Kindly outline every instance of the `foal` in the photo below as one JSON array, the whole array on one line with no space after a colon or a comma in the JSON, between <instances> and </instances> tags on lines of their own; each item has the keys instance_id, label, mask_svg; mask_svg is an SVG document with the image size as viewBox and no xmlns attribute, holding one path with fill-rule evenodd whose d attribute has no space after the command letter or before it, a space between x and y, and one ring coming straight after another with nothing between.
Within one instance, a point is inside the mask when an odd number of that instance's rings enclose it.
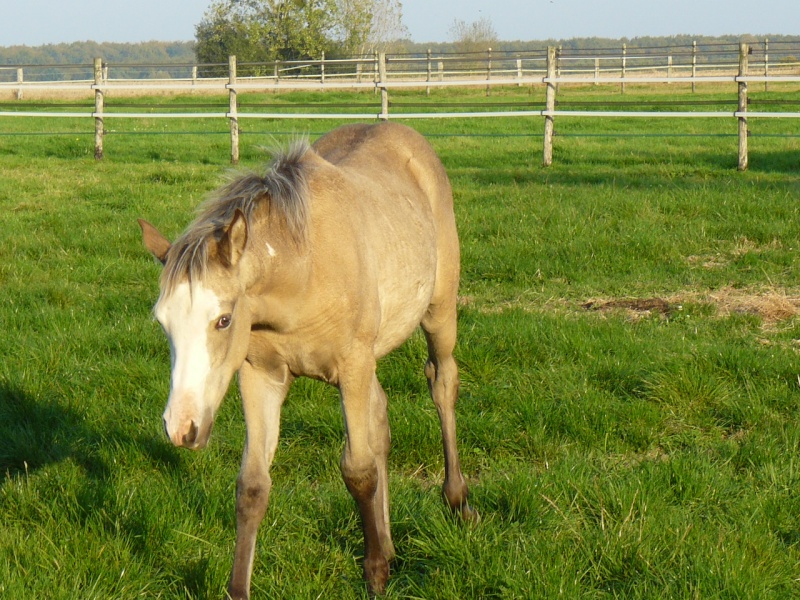
<instances>
[{"instance_id":1,"label":"foal","mask_svg":"<svg viewBox=\"0 0 800 600\"><path fill-rule=\"evenodd\" d=\"M444 498L449 506L468 520L478 517L467 503L467 490L456 447L455 405L459 378L453 352L456 340L456 302L459 277L459 250L450 184L440 160L422 136L399 124L341 126L311 145L299 142L274 158L266 175L245 174L219 189L182 236L172 244L146 221L140 220L144 244L164 265L155 315L170 342L172 371L169 399L163 417L166 433L174 445L195 449L206 446L215 414L234 374L237 370L248 433L236 490L237 534L228 594L235 599L248 598L257 530L266 510L271 487L270 468L278 442L281 407L292 381L302 375L330 383L340 390L347 439L340 465L343 478L359 509L365 542L364 574L372 594L384 592L394 551L390 533L387 458L390 442L386 396L376 376L376 361L404 342L420 324L427 339L428 359L424 369L440 419L445 457Z\"/></svg>"}]
</instances>

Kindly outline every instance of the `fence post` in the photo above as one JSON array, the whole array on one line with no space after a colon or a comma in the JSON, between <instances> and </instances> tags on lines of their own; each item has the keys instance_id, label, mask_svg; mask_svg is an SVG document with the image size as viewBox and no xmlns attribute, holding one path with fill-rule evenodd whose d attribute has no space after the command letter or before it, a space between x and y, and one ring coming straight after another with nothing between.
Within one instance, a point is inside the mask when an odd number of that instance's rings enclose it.
<instances>
[{"instance_id":1,"label":"fence post","mask_svg":"<svg viewBox=\"0 0 800 600\"><path fill-rule=\"evenodd\" d=\"M490 96L490 87L489 82L491 78L492 60L492 50L490 46L487 50L487 73L486 78L487 82L486 91L486 97Z\"/></svg>"},{"instance_id":2,"label":"fence post","mask_svg":"<svg viewBox=\"0 0 800 600\"><path fill-rule=\"evenodd\" d=\"M325 53L326 52L322 51L321 56L321 79L320 81L323 86L325 83Z\"/></svg>"},{"instance_id":3,"label":"fence post","mask_svg":"<svg viewBox=\"0 0 800 600\"><path fill-rule=\"evenodd\" d=\"M667 77L670 78L672 77L673 61L673 57L671 53L669 56L668 54L667 67ZM669 85L673 82L669 81L666 83Z\"/></svg>"},{"instance_id":4,"label":"fence post","mask_svg":"<svg viewBox=\"0 0 800 600\"><path fill-rule=\"evenodd\" d=\"M378 51L373 51L373 80L375 84L375 93L377 93L378 88L378 84L380 80L380 76L379 55Z\"/></svg>"},{"instance_id":5,"label":"fence post","mask_svg":"<svg viewBox=\"0 0 800 600\"><path fill-rule=\"evenodd\" d=\"M386 86L387 79L386 64L386 55L384 51L379 54L378 66L379 76L379 84L381 96L381 113L379 116L380 120L388 121L388 90Z\"/></svg>"},{"instance_id":6,"label":"fence post","mask_svg":"<svg viewBox=\"0 0 800 600\"><path fill-rule=\"evenodd\" d=\"M769 77L769 39L765 37L764 48L764 74L765 78ZM769 91L769 82L765 79L764 86L764 91L767 92Z\"/></svg>"},{"instance_id":7,"label":"fence post","mask_svg":"<svg viewBox=\"0 0 800 600\"><path fill-rule=\"evenodd\" d=\"M599 85L600 69L600 59L599 57L594 59L594 76L595 78L594 85Z\"/></svg>"},{"instance_id":8,"label":"fence post","mask_svg":"<svg viewBox=\"0 0 800 600\"><path fill-rule=\"evenodd\" d=\"M556 77L560 79L561 73L561 65L559 60L563 47L558 45L555 56L555 69ZM556 93L560 92L560 82L556 86Z\"/></svg>"},{"instance_id":9,"label":"fence post","mask_svg":"<svg viewBox=\"0 0 800 600\"><path fill-rule=\"evenodd\" d=\"M693 40L692 45L692 59L691 63L692 69L691 71L692 75L692 83L691 85L693 94L696 90L696 81L695 83L697 60L697 42Z\"/></svg>"},{"instance_id":10,"label":"fence post","mask_svg":"<svg viewBox=\"0 0 800 600\"><path fill-rule=\"evenodd\" d=\"M231 145L231 163L235 165L239 163L239 138L238 113L237 92L235 88L237 80L237 62L235 54L229 57L229 82L227 86L229 93L229 110Z\"/></svg>"},{"instance_id":11,"label":"fence post","mask_svg":"<svg viewBox=\"0 0 800 600\"><path fill-rule=\"evenodd\" d=\"M623 42L622 51L621 76L623 80L626 76L626 67L627 49L627 45ZM625 83L624 80L621 84L621 93L624 94L625 92Z\"/></svg>"},{"instance_id":12,"label":"fence post","mask_svg":"<svg viewBox=\"0 0 800 600\"><path fill-rule=\"evenodd\" d=\"M432 69L431 58L431 50L429 47L427 50L427 58L426 77L426 81L428 84L431 80ZM431 89L429 84L426 88L426 96L430 96Z\"/></svg>"},{"instance_id":13,"label":"fence post","mask_svg":"<svg viewBox=\"0 0 800 600\"><path fill-rule=\"evenodd\" d=\"M23 68L17 68L17 82L22 84L24 80ZM23 100L23 87L18 87L16 94L16 100Z\"/></svg>"},{"instance_id":14,"label":"fence post","mask_svg":"<svg viewBox=\"0 0 800 600\"><path fill-rule=\"evenodd\" d=\"M517 73L518 83L518 87L522 87L523 85L522 80L523 74L522 63L522 59L517 57L516 62Z\"/></svg>"},{"instance_id":15,"label":"fence post","mask_svg":"<svg viewBox=\"0 0 800 600\"><path fill-rule=\"evenodd\" d=\"M95 159L99 160L103 159L103 145L104 123L103 119L104 101L104 93L101 87L103 80L103 67L101 58L94 58L94 79L95 101L94 113L95 121Z\"/></svg>"},{"instance_id":16,"label":"fence post","mask_svg":"<svg viewBox=\"0 0 800 600\"><path fill-rule=\"evenodd\" d=\"M546 113L545 118L543 150L543 166L547 167L552 165L553 153L554 117L552 114L555 108L555 104L556 86L553 80L556 75L556 48L550 45L547 50L546 97Z\"/></svg>"},{"instance_id":17,"label":"fence post","mask_svg":"<svg viewBox=\"0 0 800 600\"><path fill-rule=\"evenodd\" d=\"M747 111L747 82L740 79L747 75L748 65L749 45L745 43L740 43L739 64L738 99L738 110L739 114L738 125L739 146L738 167L738 171L745 171L748 166L748 135L746 111Z\"/></svg>"}]
</instances>

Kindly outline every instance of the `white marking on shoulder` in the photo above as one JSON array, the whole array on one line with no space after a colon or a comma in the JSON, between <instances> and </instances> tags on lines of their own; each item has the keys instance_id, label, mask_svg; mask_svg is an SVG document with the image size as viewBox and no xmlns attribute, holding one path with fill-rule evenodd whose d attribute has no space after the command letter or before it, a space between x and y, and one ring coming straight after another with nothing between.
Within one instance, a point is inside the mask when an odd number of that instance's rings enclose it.
<instances>
[{"instance_id":1,"label":"white marking on shoulder","mask_svg":"<svg viewBox=\"0 0 800 600\"><path fill-rule=\"evenodd\" d=\"M267 242L266 245L267 250L270 257L274 257L278 254L277 253L273 247Z\"/></svg>"}]
</instances>

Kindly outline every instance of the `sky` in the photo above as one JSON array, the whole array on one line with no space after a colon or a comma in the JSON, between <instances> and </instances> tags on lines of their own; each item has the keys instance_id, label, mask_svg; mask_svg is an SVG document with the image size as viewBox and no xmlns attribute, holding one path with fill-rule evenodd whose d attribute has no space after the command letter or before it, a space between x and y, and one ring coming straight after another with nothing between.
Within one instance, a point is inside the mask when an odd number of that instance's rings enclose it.
<instances>
[{"instance_id":1,"label":"sky","mask_svg":"<svg viewBox=\"0 0 800 600\"><path fill-rule=\"evenodd\" d=\"M500 40L538 40L583 37L629 38L647 36L678 35L800 34L800 0L668 0L450 0L402 0L404 20L412 40L418 42L452 42L450 31L455 20L471 23L483 18L489 19ZM0 46L25 45L31 46L89 40L101 42L188 41L194 39L194 29L212 0L0 0Z\"/></svg>"}]
</instances>

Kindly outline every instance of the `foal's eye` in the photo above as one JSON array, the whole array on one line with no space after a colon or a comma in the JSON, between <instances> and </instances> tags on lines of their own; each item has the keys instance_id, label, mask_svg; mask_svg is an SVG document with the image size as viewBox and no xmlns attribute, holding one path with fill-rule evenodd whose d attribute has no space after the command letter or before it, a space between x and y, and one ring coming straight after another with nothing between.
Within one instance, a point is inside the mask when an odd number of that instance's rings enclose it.
<instances>
[{"instance_id":1,"label":"foal's eye","mask_svg":"<svg viewBox=\"0 0 800 600\"><path fill-rule=\"evenodd\" d=\"M215 328L218 330L223 330L228 328L231 324L231 315L227 314L221 316L216 323Z\"/></svg>"}]
</instances>

